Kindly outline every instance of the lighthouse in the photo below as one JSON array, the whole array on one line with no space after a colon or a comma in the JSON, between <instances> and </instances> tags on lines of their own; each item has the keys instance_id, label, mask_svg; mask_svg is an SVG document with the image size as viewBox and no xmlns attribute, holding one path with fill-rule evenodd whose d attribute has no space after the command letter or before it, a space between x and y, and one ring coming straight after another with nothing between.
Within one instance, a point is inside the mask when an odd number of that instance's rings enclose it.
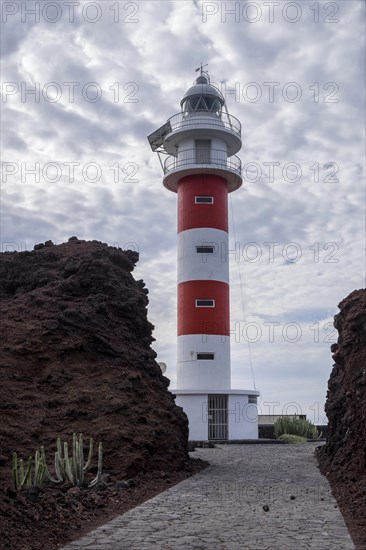
<instances>
[{"instance_id":1,"label":"lighthouse","mask_svg":"<svg viewBox=\"0 0 366 550\"><path fill-rule=\"evenodd\" d=\"M189 440L194 441L222 441L252 439L258 438L257 399L259 392L255 390L235 390L231 388L229 267L228 216L228 194L237 190L242 186L241 162L236 154L241 148L241 125L238 119L229 114L224 98L218 88L211 83L209 75L201 66L200 75L184 95L180 103L181 111L169 118L165 124L147 137L153 151L158 153L164 174L163 183L167 189L177 194L178 204L177 344L177 387L173 391L176 395L176 403L183 408L189 419Z\"/></svg>"}]
</instances>

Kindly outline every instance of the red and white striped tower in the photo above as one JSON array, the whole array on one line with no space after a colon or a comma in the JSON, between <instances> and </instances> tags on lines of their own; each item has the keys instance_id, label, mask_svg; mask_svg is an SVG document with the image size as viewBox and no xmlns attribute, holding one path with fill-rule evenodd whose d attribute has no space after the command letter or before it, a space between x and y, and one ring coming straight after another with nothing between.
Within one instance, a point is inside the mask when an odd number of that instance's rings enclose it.
<instances>
[{"instance_id":1,"label":"red and white striped tower","mask_svg":"<svg viewBox=\"0 0 366 550\"><path fill-rule=\"evenodd\" d=\"M178 195L178 332L177 369L177 403L182 405L190 420L190 440L223 439L243 439L247 437L257 437L257 427L245 430L230 429L230 398L236 396L241 405L248 404L250 394L252 403L259 392L248 390L232 392L230 378L230 331L228 237L228 193L237 190L242 184L240 159L235 155L241 148L241 124L236 118L228 114L224 98L218 89L210 83L209 75L201 70L201 74L185 94L181 102L181 112L169 118L167 123L148 137L152 150L168 155L163 164L164 186ZM236 400L233 415L241 428L245 427L242 412L237 411Z\"/></svg>"}]
</instances>

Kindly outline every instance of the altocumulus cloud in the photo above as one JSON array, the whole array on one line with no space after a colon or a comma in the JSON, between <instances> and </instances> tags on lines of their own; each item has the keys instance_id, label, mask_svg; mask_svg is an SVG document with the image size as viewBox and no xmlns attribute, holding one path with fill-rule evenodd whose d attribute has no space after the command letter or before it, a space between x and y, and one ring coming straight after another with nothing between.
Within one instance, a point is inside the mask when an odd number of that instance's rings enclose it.
<instances>
[{"instance_id":1,"label":"altocumulus cloud","mask_svg":"<svg viewBox=\"0 0 366 550\"><path fill-rule=\"evenodd\" d=\"M2 249L32 248L34 243L50 239L60 243L71 235L139 249L141 259L135 275L144 278L150 290L149 318L155 325L156 348L160 360L166 361L174 388L175 366L176 197L162 187L160 165L148 147L146 136L179 109L179 101L195 77L194 70L201 62L208 63L211 77L226 96L229 110L243 125L242 161L245 184L230 200L231 242L223 257L231 263L232 343L233 379L234 387L252 387L254 374L256 387L262 391L261 412L302 409L313 420L322 421L327 379L331 368L329 345L337 338L331 323L338 302L352 290L364 286L363 161L363 81L364 1L282 3L277 6L262 2L194 2L77 2L72 9L69 2L41 3L38 16L36 2L2 2L3 96Z\"/></svg>"}]
</instances>

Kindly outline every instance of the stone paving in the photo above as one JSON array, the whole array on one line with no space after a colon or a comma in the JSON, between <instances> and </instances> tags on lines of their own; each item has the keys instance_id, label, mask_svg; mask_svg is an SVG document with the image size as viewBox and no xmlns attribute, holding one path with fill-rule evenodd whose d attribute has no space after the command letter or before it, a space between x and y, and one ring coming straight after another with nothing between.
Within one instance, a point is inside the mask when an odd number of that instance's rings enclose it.
<instances>
[{"instance_id":1,"label":"stone paving","mask_svg":"<svg viewBox=\"0 0 366 550\"><path fill-rule=\"evenodd\" d=\"M331 550L346 550L355 548L326 480L315 466L314 450L319 443L308 443L303 445L218 445L213 449L198 449L191 455L211 462L210 467L111 521L82 538L64 546L62 550L151 550L182 550L199 549L222 550L300 550L304 549Z\"/></svg>"}]
</instances>

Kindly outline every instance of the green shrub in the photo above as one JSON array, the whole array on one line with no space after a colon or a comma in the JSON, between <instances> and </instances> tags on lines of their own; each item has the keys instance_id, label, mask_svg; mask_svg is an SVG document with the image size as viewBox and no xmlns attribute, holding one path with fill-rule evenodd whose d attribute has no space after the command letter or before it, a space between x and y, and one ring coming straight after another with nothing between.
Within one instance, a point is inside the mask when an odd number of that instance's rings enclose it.
<instances>
[{"instance_id":1,"label":"green shrub","mask_svg":"<svg viewBox=\"0 0 366 550\"><path fill-rule=\"evenodd\" d=\"M277 439L284 434L289 434L294 435L308 439L317 439L321 437L321 433L319 433L315 425L310 421L305 419L294 417L288 417L284 416L277 419L274 425L274 434Z\"/></svg>"},{"instance_id":2,"label":"green shrub","mask_svg":"<svg viewBox=\"0 0 366 550\"><path fill-rule=\"evenodd\" d=\"M277 439L285 443L290 444L299 444L306 443L306 438L295 435L287 434L283 434Z\"/></svg>"}]
</instances>

